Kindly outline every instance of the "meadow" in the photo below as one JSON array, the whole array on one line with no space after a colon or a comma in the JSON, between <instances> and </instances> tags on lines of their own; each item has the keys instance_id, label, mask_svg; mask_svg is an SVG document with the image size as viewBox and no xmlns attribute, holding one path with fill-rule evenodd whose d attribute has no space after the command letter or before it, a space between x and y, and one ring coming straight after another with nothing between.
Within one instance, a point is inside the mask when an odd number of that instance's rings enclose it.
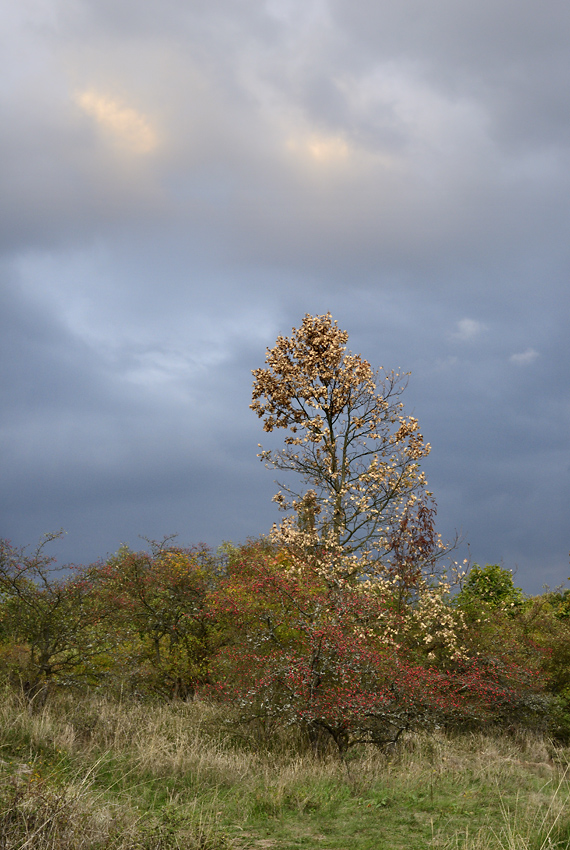
<instances>
[{"instance_id":1,"label":"meadow","mask_svg":"<svg viewBox=\"0 0 570 850\"><path fill-rule=\"evenodd\" d=\"M13 688L2 693L0 713L0 847L4 850L224 850L318 848L322 850L418 850L533 850L570 847L570 748L554 744L546 735L522 729L477 731L454 734L416 732L404 735L387 751L371 746L353 747L343 760L333 749L315 756L295 730L281 730L267 739L248 733L227 708L199 700L169 703L67 691L54 694L42 709L31 712L29 702Z\"/></svg>"},{"instance_id":2,"label":"meadow","mask_svg":"<svg viewBox=\"0 0 570 850\"><path fill-rule=\"evenodd\" d=\"M570 846L569 778L570 736L570 589L562 587L531 597L514 585L512 572L500 565L451 561L454 542L444 543L435 529L437 506L420 466L430 450L415 419L402 411L407 375L373 370L367 360L346 351L348 336L329 315L305 316L301 326L266 352L266 368L255 369L251 406L267 432L286 429L283 450L261 449L258 457L272 469L296 473L298 482L282 487L273 499L287 515L267 536L211 551L203 546L181 548L170 535L137 552L126 546L92 564L57 567L48 546L63 533L46 534L34 549L0 540L1 850L216 850L223 848L322 848L326 850L419 850L426 847L531 850Z\"/></svg>"}]
</instances>

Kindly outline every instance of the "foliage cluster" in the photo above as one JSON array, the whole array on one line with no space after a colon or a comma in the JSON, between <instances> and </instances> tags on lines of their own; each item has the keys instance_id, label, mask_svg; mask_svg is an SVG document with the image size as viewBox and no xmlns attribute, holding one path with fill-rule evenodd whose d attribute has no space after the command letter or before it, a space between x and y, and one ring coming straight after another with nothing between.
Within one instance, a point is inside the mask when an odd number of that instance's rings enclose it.
<instances>
[{"instance_id":1,"label":"foliage cluster","mask_svg":"<svg viewBox=\"0 0 570 850\"><path fill-rule=\"evenodd\" d=\"M475 727L489 721L498 725L548 727L561 737L568 736L567 701L569 686L570 627L560 593L527 598L513 587L511 573L498 567L474 568L458 596L443 580L420 577L404 598L397 580L353 581L326 574L308 560L302 569L297 556L264 540L226 549L216 556L204 549L181 549L168 540L137 553L125 547L109 559L68 573L52 572L44 547L29 555L3 542L0 554L0 668L5 680L23 691L32 707L41 708L49 692L69 686L169 700L206 699L228 703L236 709L234 718L255 737L271 740L281 728L295 727L316 751L326 750L330 742L342 755L357 744L393 745L406 730ZM487 576L500 577L503 596L489 599Z\"/></svg>"},{"instance_id":2,"label":"foliage cluster","mask_svg":"<svg viewBox=\"0 0 570 850\"><path fill-rule=\"evenodd\" d=\"M404 415L401 399L406 376L373 370L366 360L345 350L348 337L328 315L305 317L300 327L267 351L265 368L255 369L252 406L267 433L282 429L286 434L282 451L261 450L260 459L273 468L296 473L301 485L282 486L275 499L287 515L266 539L212 553L205 548L183 549L170 537L136 553L126 547L99 563L58 573L45 549L49 537L32 553L0 541L0 668L8 680L20 686L32 706L42 707L51 687L75 685L171 700L204 697L237 706L236 718L269 741L282 728L296 727L317 752L333 745L343 757L358 744L394 745L407 730L471 727L490 722L509 726L549 724L560 737L570 733L570 624L568 596L553 593L529 599L513 584L512 573L497 565L474 566L466 576L457 565L447 572L441 567L447 550L435 529L436 505L419 464L429 452L416 419Z\"/></svg>"}]
</instances>

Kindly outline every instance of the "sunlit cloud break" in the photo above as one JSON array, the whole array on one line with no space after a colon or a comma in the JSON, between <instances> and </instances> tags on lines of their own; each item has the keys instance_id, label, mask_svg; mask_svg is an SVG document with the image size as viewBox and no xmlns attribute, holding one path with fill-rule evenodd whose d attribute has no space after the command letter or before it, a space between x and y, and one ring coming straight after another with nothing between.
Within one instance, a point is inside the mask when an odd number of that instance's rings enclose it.
<instances>
[{"instance_id":1,"label":"sunlit cloud break","mask_svg":"<svg viewBox=\"0 0 570 850\"><path fill-rule=\"evenodd\" d=\"M108 96L92 90L88 90L77 95L76 100L83 111L95 119L96 123L118 143L132 153L147 154L156 149L158 142L157 134L146 117L135 109L127 106Z\"/></svg>"},{"instance_id":2,"label":"sunlit cloud break","mask_svg":"<svg viewBox=\"0 0 570 850\"><path fill-rule=\"evenodd\" d=\"M296 153L307 156L317 161L326 162L336 162L344 160L348 158L351 152L349 147L345 140L340 137L330 137L313 134L306 138L290 139L287 145L288 149Z\"/></svg>"},{"instance_id":3,"label":"sunlit cloud break","mask_svg":"<svg viewBox=\"0 0 570 850\"><path fill-rule=\"evenodd\" d=\"M539 353L535 350L529 347L526 351L519 353L514 354L509 357L509 361L514 364L522 366L531 364L533 362L539 357Z\"/></svg>"}]
</instances>

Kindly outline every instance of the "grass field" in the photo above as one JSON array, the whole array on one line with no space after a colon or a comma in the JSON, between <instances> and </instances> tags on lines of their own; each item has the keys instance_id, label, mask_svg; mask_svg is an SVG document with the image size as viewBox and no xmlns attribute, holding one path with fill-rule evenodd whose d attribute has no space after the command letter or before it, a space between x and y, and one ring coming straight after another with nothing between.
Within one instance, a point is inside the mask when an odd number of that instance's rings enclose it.
<instances>
[{"instance_id":1,"label":"grass field","mask_svg":"<svg viewBox=\"0 0 570 850\"><path fill-rule=\"evenodd\" d=\"M268 742L247 740L217 709L199 702L188 704L139 703L68 694L54 697L41 712L32 714L19 697L7 691L0 698L0 848L6 850L200 850L245 850L251 848L342 850L422 850L429 848L472 850L570 848L570 751L533 734L469 734L458 737L411 735L390 755L366 748L351 753L345 765L332 755L316 760L293 736Z\"/></svg>"}]
</instances>

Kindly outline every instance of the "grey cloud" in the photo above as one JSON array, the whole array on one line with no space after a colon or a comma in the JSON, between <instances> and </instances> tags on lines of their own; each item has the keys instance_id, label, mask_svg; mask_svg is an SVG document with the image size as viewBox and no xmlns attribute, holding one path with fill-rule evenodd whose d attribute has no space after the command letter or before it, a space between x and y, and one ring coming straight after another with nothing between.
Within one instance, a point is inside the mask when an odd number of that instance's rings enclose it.
<instances>
[{"instance_id":1,"label":"grey cloud","mask_svg":"<svg viewBox=\"0 0 570 850\"><path fill-rule=\"evenodd\" d=\"M451 89L457 91L470 84L475 92L482 83L497 84L501 81L514 86L521 83L521 77L539 69L552 68L555 62L560 70L568 65L566 36L570 17L567 5L561 0L550 3L548 10L530 1L501 0L474 4L458 4L450 0L439 0L427 6L419 0L407 0L379 5L374 3L347 4L342 0L334 0L331 4L335 21L349 39L367 48L363 55L367 61L380 56L392 58L401 56L419 65L425 72L434 74Z\"/></svg>"},{"instance_id":2,"label":"grey cloud","mask_svg":"<svg viewBox=\"0 0 570 850\"><path fill-rule=\"evenodd\" d=\"M265 515L267 526L272 512L268 496L271 483L254 464L258 431L248 410L251 363L255 361L246 341L233 346L232 363L217 371L209 366L177 378L167 366L163 373L154 366L161 352L151 345L126 346L110 361L104 350L82 342L53 317L36 313L24 299L10 298L2 304L7 333L3 334L3 415L1 444L3 457L2 534L26 543L65 524L69 537L53 549L66 560L91 560L117 547L127 536L131 545L138 545L137 536L179 532L187 542L202 540L216 546L226 537L259 533L259 515ZM257 493L266 492L265 507L257 504ZM243 463L244 445L253 463ZM247 499L240 490L251 479ZM94 525L102 515L106 518L96 530Z\"/></svg>"},{"instance_id":3,"label":"grey cloud","mask_svg":"<svg viewBox=\"0 0 570 850\"><path fill-rule=\"evenodd\" d=\"M401 264L405 255L425 264L447 244L481 253L481 246L520 240L525 230L544 228L546 241L559 214L566 181L555 161L537 186L527 173L518 174L500 156L479 126L480 139L464 146L462 134L449 152L418 138L423 147L416 151L412 134L424 131L410 126L390 101L399 94L391 90L375 105L379 121L371 126L367 99L360 108L329 74L334 57L301 61L293 79L285 73L292 61L285 47L283 57L263 50L264 29L242 42L234 36L228 57L223 58L224 28L217 43L212 33L213 58L198 67L194 57L183 58L177 41L170 53L135 39L125 60L120 28L113 39L84 53L73 53L74 74L86 86L99 79L103 87L117 75L136 92L140 90L141 55L148 54L158 82L145 69L141 74L152 109L165 84L175 93L164 113L166 147L157 160L128 168L102 145L88 119L68 104L44 116L34 103L24 102L23 112L34 116L34 122L13 111L14 138L6 142L5 159L12 162L13 185L6 187L12 213L5 218L7 239L20 246L27 232L34 245L47 228L46 239L58 229L69 239L119 226L162 220L166 228L178 220L233 258L257 256L264 263L319 264L324 273L342 264L349 245L357 245L364 262ZM287 132L332 133L339 131L356 144L355 162L315 166L287 152ZM247 5L242 18L215 4L211 14L201 7L183 31L193 45L196 36L192 23L221 15L247 31L253 10ZM439 132L448 135L469 116L454 115L454 102L442 101L441 108L450 112ZM365 158L370 147L396 157L394 167ZM309 124L275 126L274 118L280 110ZM134 29L154 7L144 5L132 18ZM239 70L235 78L217 73L224 62ZM17 148L17 138L35 140L28 151ZM106 21L110 7L96 7L98 16ZM403 85L427 84L404 76ZM329 241L326 253L320 248L323 237ZM364 144L364 163L358 145ZM311 38L318 41L318 28Z\"/></svg>"},{"instance_id":4,"label":"grey cloud","mask_svg":"<svg viewBox=\"0 0 570 850\"><path fill-rule=\"evenodd\" d=\"M5 167L0 202L2 268L3 492L3 533L24 543L63 525L69 529L61 557L88 560L127 541L179 531L184 541L235 539L267 531L274 518L272 475L255 459L261 428L248 408L252 369L263 362L265 347L310 313L331 312L350 333L350 346L376 365L413 371L405 398L434 449L426 465L446 536L461 527L469 533L473 558L519 563L522 583L539 591L543 576L565 578L568 543L564 509L568 493L568 205L567 4L497 3L363 3L274 0L267 2L125 2L55 0L18 7L5 22L12 35L0 87L0 154Z\"/></svg>"}]
</instances>

